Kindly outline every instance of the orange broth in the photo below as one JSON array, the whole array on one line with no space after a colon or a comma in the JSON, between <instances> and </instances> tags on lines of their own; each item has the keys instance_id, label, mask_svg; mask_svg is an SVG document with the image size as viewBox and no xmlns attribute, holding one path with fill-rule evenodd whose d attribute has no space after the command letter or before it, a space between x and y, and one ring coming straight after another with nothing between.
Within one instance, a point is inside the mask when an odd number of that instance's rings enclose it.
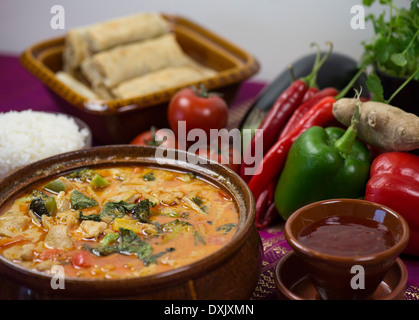
<instances>
[{"instance_id":1,"label":"orange broth","mask_svg":"<svg viewBox=\"0 0 419 320\"><path fill-rule=\"evenodd\" d=\"M49 273L54 265L62 266L66 277L107 278L111 279L143 276L162 272L190 264L203 258L218 250L231 240L237 229L239 217L235 203L227 193L210 183L191 174L147 167L118 167L80 170L68 175L53 179L54 183L43 183L35 188L35 192L22 195L0 213L0 253L8 259L24 267Z\"/></svg>"}]
</instances>

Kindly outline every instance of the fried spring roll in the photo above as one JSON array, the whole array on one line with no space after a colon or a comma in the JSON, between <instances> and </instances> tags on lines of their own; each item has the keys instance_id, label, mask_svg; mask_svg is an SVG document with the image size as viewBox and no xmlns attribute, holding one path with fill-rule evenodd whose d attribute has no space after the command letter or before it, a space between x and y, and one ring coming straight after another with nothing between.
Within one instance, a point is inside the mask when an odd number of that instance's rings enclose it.
<instances>
[{"instance_id":1,"label":"fried spring roll","mask_svg":"<svg viewBox=\"0 0 419 320\"><path fill-rule=\"evenodd\" d=\"M168 67L174 67L186 65L190 59L182 50L180 46L177 42L174 34L167 34L157 38L127 45L119 46L109 50L98 53L83 62L81 66L81 70L83 74L90 83L93 86L102 84L109 88L116 86L122 82L142 75Z\"/></svg>"},{"instance_id":2,"label":"fried spring roll","mask_svg":"<svg viewBox=\"0 0 419 320\"><path fill-rule=\"evenodd\" d=\"M207 78L215 74L215 72L209 69L204 68L198 69L187 66L180 67L171 67L160 70L123 82L111 91L117 99L123 99L132 98L176 87L181 86Z\"/></svg>"},{"instance_id":3,"label":"fried spring roll","mask_svg":"<svg viewBox=\"0 0 419 320\"><path fill-rule=\"evenodd\" d=\"M65 71L72 73L80 66L83 60L98 52L105 50L124 44L150 39L164 34L170 32L170 24L158 13L139 13L131 15L117 18L83 27L76 28L69 31L66 36L65 43L65 48L63 54L63 63Z\"/></svg>"},{"instance_id":4,"label":"fried spring roll","mask_svg":"<svg viewBox=\"0 0 419 320\"><path fill-rule=\"evenodd\" d=\"M83 96L89 99L93 99L96 100L100 98L100 97L83 83L75 78L70 74L66 72L62 71L58 71L55 75L61 82L65 84L71 89L82 96Z\"/></svg>"}]
</instances>

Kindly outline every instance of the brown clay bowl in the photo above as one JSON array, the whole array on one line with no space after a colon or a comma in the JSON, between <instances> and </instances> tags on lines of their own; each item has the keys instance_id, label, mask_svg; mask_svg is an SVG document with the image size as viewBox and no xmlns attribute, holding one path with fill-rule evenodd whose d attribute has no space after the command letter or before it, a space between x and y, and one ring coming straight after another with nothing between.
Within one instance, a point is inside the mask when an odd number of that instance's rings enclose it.
<instances>
[{"instance_id":1,"label":"brown clay bowl","mask_svg":"<svg viewBox=\"0 0 419 320\"><path fill-rule=\"evenodd\" d=\"M237 232L232 241L215 253L190 265L159 274L124 280L90 280L75 278L65 278L65 289L51 289L51 282L53 276L20 267L0 255L0 299L7 299L158 299L248 299L254 290L259 275L262 258L262 248L260 236L254 226L255 210L254 199L248 187L233 171L215 162L196 164L182 160L170 160L165 164L160 164L162 159L155 158L157 148L127 145L115 145L103 147L95 147L62 154L41 160L24 167L10 174L0 181L0 208L20 193L30 189L33 184L78 168L117 165L145 165L195 173L227 191L236 202L240 216L240 224ZM186 152L176 151L176 159L185 159Z\"/></svg>"},{"instance_id":2,"label":"brown clay bowl","mask_svg":"<svg viewBox=\"0 0 419 320\"><path fill-rule=\"evenodd\" d=\"M307 205L294 212L286 222L284 229L285 237L303 266L322 299L328 300L337 299L342 300L365 299L371 298L386 274L406 246L409 238L409 228L407 223L401 215L389 208L372 202L356 199L331 199L317 202ZM382 223L393 233L395 241L393 245L386 249L375 253L356 255L342 255L326 253L321 250L316 250L299 242L299 235L304 228L314 222L330 216L351 216L368 218ZM362 287L354 285L353 278L356 283L363 283ZM357 269L352 269L355 265Z\"/></svg>"}]
</instances>

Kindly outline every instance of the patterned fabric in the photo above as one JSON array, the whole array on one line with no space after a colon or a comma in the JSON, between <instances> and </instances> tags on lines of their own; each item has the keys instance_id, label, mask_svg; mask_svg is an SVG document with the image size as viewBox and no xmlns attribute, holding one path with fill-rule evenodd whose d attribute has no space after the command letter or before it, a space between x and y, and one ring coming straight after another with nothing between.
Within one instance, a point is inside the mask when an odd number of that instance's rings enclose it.
<instances>
[{"instance_id":1,"label":"patterned fabric","mask_svg":"<svg viewBox=\"0 0 419 320\"><path fill-rule=\"evenodd\" d=\"M274 279L275 268L280 259L291 250L282 232L281 226L275 226L259 232L261 236L263 245L264 255L262 266L261 274L258 282L252 297L252 299L258 300L265 299L276 299L276 287Z\"/></svg>"}]
</instances>

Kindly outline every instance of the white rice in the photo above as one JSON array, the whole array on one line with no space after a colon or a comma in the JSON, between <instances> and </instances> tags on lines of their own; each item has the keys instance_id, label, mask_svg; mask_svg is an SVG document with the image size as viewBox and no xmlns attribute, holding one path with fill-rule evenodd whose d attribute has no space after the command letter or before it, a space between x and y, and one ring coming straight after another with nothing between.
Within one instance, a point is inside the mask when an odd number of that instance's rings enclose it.
<instances>
[{"instance_id":1,"label":"white rice","mask_svg":"<svg viewBox=\"0 0 419 320\"><path fill-rule=\"evenodd\" d=\"M16 169L38 160L61 153L71 151L85 147L86 138L90 134L89 129L84 128L80 129L74 119L62 114L32 111L31 109L22 111L11 111L4 113L0 113L0 179Z\"/></svg>"}]
</instances>

